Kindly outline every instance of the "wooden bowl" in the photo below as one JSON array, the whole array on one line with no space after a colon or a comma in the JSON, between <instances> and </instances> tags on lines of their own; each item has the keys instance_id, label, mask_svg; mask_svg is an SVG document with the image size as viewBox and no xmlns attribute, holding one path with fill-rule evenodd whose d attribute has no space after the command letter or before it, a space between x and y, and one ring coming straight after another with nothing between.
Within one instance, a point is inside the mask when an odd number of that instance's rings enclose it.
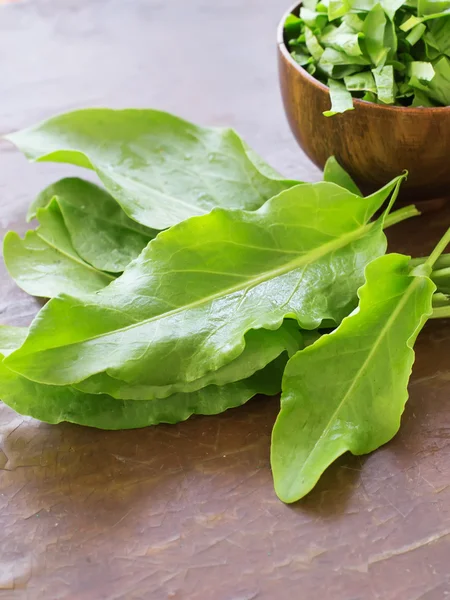
<instances>
[{"instance_id":1,"label":"wooden bowl","mask_svg":"<svg viewBox=\"0 0 450 600\"><path fill-rule=\"evenodd\" d=\"M286 45L284 37L284 23L289 13L298 14L299 4L285 14L278 27L278 54L280 83L284 106L291 130L299 144L311 160L322 169L329 156L334 155L365 192L369 192L380 187L406 169L409 173L403 194L410 200L421 200L449 195L450 187L450 107L428 108L390 107L354 99L354 110L327 118L321 113L331 107L328 88L313 77L292 59Z\"/></svg>"}]
</instances>

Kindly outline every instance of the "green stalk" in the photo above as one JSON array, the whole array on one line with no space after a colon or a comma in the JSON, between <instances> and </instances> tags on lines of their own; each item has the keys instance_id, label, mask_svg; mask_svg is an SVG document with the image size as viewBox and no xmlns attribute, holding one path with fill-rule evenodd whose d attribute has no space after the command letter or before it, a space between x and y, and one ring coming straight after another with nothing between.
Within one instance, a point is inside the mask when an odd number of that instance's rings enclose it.
<instances>
[{"instance_id":1,"label":"green stalk","mask_svg":"<svg viewBox=\"0 0 450 600\"><path fill-rule=\"evenodd\" d=\"M439 292L443 292L445 294L450 292L450 267L446 267L448 268L444 268L432 271L431 278L436 285Z\"/></svg>"},{"instance_id":2,"label":"green stalk","mask_svg":"<svg viewBox=\"0 0 450 600\"><path fill-rule=\"evenodd\" d=\"M384 229L388 228L409 218L420 215L420 213L414 205L410 205L405 207L404 207L395 211L387 216L385 220Z\"/></svg>"},{"instance_id":3,"label":"green stalk","mask_svg":"<svg viewBox=\"0 0 450 600\"><path fill-rule=\"evenodd\" d=\"M434 280L433 274L434 275L439 272L448 271L448 269L442 269L432 272L433 266L437 263L443 252L450 242L450 228L449 228L438 243L433 251L425 261L416 266L419 270L422 266L430 271L432 279ZM438 290L433 297L433 311L430 318L450 318L450 297L442 293Z\"/></svg>"},{"instance_id":4,"label":"green stalk","mask_svg":"<svg viewBox=\"0 0 450 600\"><path fill-rule=\"evenodd\" d=\"M438 259L449 244L450 242L450 227L438 243L433 251L426 260L424 264L432 269Z\"/></svg>"},{"instance_id":5,"label":"green stalk","mask_svg":"<svg viewBox=\"0 0 450 600\"><path fill-rule=\"evenodd\" d=\"M440 270L446 268L450 268L450 254L442 254L436 261L434 265L434 270ZM411 263L410 263L412 267L417 266L423 264L427 261L428 257L420 257L411 259Z\"/></svg>"},{"instance_id":6,"label":"green stalk","mask_svg":"<svg viewBox=\"0 0 450 600\"><path fill-rule=\"evenodd\" d=\"M432 299L433 304L433 308L448 306L450 305L450 296L446 294L438 292L435 292Z\"/></svg>"},{"instance_id":7,"label":"green stalk","mask_svg":"<svg viewBox=\"0 0 450 600\"><path fill-rule=\"evenodd\" d=\"M434 308L432 314L429 318L431 319L444 318L450 318L450 305L446 306L441 306Z\"/></svg>"},{"instance_id":8,"label":"green stalk","mask_svg":"<svg viewBox=\"0 0 450 600\"><path fill-rule=\"evenodd\" d=\"M433 312L430 318L446 318L450 317L450 296L439 292L435 292L432 299L433 308Z\"/></svg>"}]
</instances>

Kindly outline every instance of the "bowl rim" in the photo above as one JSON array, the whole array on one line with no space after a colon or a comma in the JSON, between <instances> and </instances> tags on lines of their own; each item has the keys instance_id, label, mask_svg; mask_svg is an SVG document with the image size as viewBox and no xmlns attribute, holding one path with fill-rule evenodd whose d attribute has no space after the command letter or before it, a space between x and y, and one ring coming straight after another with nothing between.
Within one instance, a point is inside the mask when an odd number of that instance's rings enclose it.
<instances>
[{"instance_id":1,"label":"bowl rim","mask_svg":"<svg viewBox=\"0 0 450 600\"><path fill-rule=\"evenodd\" d=\"M284 59L288 61L297 71L304 78L311 84L322 91L329 92L329 87L324 84L308 73L308 71L298 64L292 57L284 40L284 25L287 17L302 5L301 0L290 7L283 15L279 23L277 30L277 46ZM381 111L395 113L405 112L411 115L440 114L450 113L450 106L434 107L413 107L382 105L356 98L352 98L355 107L359 105Z\"/></svg>"}]
</instances>

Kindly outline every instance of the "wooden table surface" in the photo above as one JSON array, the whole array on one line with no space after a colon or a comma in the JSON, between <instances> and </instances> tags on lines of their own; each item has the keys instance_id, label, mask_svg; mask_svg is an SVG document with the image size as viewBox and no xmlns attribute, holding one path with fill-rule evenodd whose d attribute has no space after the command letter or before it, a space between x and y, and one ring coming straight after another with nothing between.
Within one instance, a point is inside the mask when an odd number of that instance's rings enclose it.
<instances>
[{"instance_id":1,"label":"wooden table surface","mask_svg":"<svg viewBox=\"0 0 450 600\"><path fill-rule=\"evenodd\" d=\"M401 432L390 444L366 458L345 456L330 468L306 501L285 507L274 495L269 464L269 438L279 400L256 398L246 406L216 417L194 418L177 426L161 426L130 432L105 432L70 425L50 426L17 416L8 407L0 406L0 598L192 600L440 600L450 596L450 323L440 322L427 325L417 344L417 358ZM233 125L273 166L298 179L315 180L321 175L296 146L285 121L278 90L275 54L275 27L285 6L277 0L32 0L0 5L0 133L6 133L58 112L81 106L144 106L162 108L203 124ZM11 228L24 232L26 207L41 187L69 171L66 166L30 165L6 142L0 142L0 234ZM450 222L450 212L437 203L427 216L389 232L392 247L418 254L426 253ZM38 308L37 302L19 291L0 267L0 321L26 326Z\"/></svg>"}]
</instances>

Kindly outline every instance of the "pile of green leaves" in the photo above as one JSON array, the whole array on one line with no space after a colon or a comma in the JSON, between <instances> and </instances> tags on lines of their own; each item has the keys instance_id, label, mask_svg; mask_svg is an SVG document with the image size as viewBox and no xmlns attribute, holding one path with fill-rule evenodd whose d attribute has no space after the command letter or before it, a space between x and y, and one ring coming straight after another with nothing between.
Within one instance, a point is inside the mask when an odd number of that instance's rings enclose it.
<instances>
[{"instance_id":1,"label":"pile of green leaves","mask_svg":"<svg viewBox=\"0 0 450 600\"><path fill-rule=\"evenodd\" d=\"M399 254L387 254L384 228L417 214L413 206L390 212L404 176L397 178L366 198L333 158L328 161L322 182L311 184L284 179L259 158L233 130L202 128L160 111L91 109L64 114L8 137L30 160L65 162L95 171L104 187L78 178L63 179L46 188L30 206L29 217L39 223L22 238L10 231L4 239L4 259L11 276L29 294L50 298L28 328L0 327L0 398L18 412L50 423L69 422L106 429L122 429L182 421L194 414L211 415L241 405L257 394L274 395L282 391L281 410L273 432L272 463L277 494L286 502L295 501L311 490L325 468L342 452L367 453L395 435L407 397L407 385L414 357L412 346L427 317L449 315L447 296L449 259L441 254L449 239L448 233L430 257L413 260Z\"/></svg>"},{"instance_id":2,"label":"pile of green leaves","mask_svg":"<svg viewBox=\"0 0 450 600\"><path fill-rule=\"evenodd\" d=\"M450 106L450 0L304 0L300 9L299 16L289 15L285 23L285 38L293 59L320 81L328 85L331 99L331 109L323 114L330 116L353 109L353 97L380 104L421 107Z\"/></svg>"}]
</instances>

